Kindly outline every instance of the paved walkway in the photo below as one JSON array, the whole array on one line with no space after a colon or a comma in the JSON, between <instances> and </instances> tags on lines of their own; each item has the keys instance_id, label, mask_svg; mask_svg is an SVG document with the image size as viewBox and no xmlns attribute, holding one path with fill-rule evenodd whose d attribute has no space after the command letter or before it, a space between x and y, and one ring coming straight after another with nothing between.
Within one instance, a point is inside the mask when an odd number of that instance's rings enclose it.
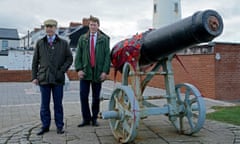
<instances>
[{"instance_id":1,"label":"paved walkway","mask_svg":"<svg viewBox=\"0 0 240 144\"><path fill-rule=\"evenodd\" d=\"M71 81L69 86L65 92L64 101L65 133L61 135L56 134L56 128L53 119L50 131L42 136L36 136L37 131L39 130L41 126L39 118L39 110L40 98L39 93L31 83L0 83L0 144L46 144L77 144L81 143L86 144L113 144L118 143L112 133L107 120L99 120L100 126L98 127L87 126L82 128L78 128L77 125L81 122L79 96L79 83L76 81ZM180 143L197 144L240 144L240 127L213 121L206 120L204 126L200 131L200 132L192 136L181 135L177 133L175 129L166 116L162 115L157 116L150 116L140 122L140 126L138 130L138 135L133 143L150 144L176 144ZM232 105L234 104L209 99L205 99L206 107L208 112L211 111L211 106L218 105ZM115 85L111 80L104 83L103 88L104 93L111 93ZM155 88L147 88L146 93L158 93L163 91ZM106 100L101 102L101 108L103 111L107 109L108 101ZM155 103L162 102L154 100Z\"/></svg>"}]
</instances>

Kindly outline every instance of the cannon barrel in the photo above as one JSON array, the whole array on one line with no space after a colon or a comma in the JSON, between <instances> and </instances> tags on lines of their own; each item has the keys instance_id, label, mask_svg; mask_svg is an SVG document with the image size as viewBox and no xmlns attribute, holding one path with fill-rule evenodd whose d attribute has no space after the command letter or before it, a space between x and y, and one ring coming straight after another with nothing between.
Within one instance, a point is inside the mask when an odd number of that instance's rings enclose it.
<instances>
[{"instance_id":1,"label":"cannon barrel","mask_svg":"<svg viewBox=\"0 0 240 144\"><path fill-rule=\"evenodd\" d=\"M132 38L127 40L129 40L127 44L125 42L127 41L121 41L122 44L117 44L112 50L112 55L111 53L112 58L113 66L120 62L117 60L113 60L119 57L121 57L125 54L117 52L123 48L125 52L129 50L133 47L139 46L139 55L136 61L138 61L140 65L145 65L153 63L158 61L167 56L176 52L197 44L210 41L221 34L223 30L223 22L221 17L216 11L212 10L206 10L204 11L200 11L193 14L193 15L169 25L163 27L158 29L149 31L142 35L141 39Z\"/></svg>"},{"instance_id":2,"label":"cannon barrel","mask_svg":"<svg viewBox=\"0 0 240 144\"><path fill-rule=\"evenodd\" d=\"M222 33L223 29L223 24L222 20L220 16L216 11L210 10L205 10L207 11L197 12L191 16L170 25L156 30L149 33L144 37L143 44L141 48L141 52L140 64L147 64L153 62L155 62L161 58L168 55L183 49L193 45L201 43L210 41Z\"/></svg>"}]
</instances>

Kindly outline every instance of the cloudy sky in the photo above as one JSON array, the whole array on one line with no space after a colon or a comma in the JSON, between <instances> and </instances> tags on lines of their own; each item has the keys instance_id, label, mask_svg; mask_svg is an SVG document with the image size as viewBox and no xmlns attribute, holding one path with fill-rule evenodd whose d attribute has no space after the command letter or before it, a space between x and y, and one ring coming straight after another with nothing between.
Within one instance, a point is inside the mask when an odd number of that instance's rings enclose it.
<instances>
[{"instance_id":1,"label":"cloudy sky","mask_svg":"<svg viewBox=\"0 0 240 144\"><path fill-rule=\"evenodd\" d=\"M40 27L44 20L51 18L58 20L60 26L68 26L70 22L81 22L83 17L89 17L90 14L100 18L100 28L111 37L112 43L114 43L119 40L129 37L138 32L143 32L152 26L153 0L0 0L0 28L17 28L21 36L27 34L28 30L32 31L36 27ZM212 9L216 10L222 17L224 22L224 30L221 36L220 36L213 41L228 42L235 42L240 43L240 8L239 10L240 0L181 0L182 14L182 18L190 16L197 11L201 10Z\"/></svg>"}]
</instances>

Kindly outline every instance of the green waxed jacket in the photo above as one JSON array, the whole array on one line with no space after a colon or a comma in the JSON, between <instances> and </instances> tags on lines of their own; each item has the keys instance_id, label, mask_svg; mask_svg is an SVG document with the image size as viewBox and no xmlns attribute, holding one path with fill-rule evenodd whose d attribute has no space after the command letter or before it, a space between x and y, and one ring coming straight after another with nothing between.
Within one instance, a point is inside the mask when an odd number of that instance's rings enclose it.
<instances>
[{"instance_id":1,"label":"green waxed jacket","mask_svg":"<svg viewBox=\"0 0 240 144\"><path fill-rule=\"evenodd\" d=\"M85 73L83 80L91 80L94 82L101 82L101 81L100 77L102 72L104 72L107 74L109 73L110 69L110 54L109 41L109 37L99 32L98 31L97 38L95 48L95 65L94 70L93 72L91 67L90 60L90 43L89 32L79 37L76 55L75 60L75 68L77 72L81 70Z\"/></svg>"}]
</instances>

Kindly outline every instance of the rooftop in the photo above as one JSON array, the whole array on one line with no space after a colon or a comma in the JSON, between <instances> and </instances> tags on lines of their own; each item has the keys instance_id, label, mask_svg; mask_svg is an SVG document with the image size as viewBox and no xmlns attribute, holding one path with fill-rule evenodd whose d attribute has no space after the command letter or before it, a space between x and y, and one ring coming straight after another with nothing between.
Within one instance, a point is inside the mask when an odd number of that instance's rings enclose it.
<instances>
[{"instance_id":1,"label":"rooftop","mask_svg":"<svg viewBox=\"0 0 240 144\"><path fill-rule=\"evenodd\" d=\"M17 29L4 28L0 28L0 39L16 40L19 40L19 36L17 30Z\"/></svg>"}]
</instances>

